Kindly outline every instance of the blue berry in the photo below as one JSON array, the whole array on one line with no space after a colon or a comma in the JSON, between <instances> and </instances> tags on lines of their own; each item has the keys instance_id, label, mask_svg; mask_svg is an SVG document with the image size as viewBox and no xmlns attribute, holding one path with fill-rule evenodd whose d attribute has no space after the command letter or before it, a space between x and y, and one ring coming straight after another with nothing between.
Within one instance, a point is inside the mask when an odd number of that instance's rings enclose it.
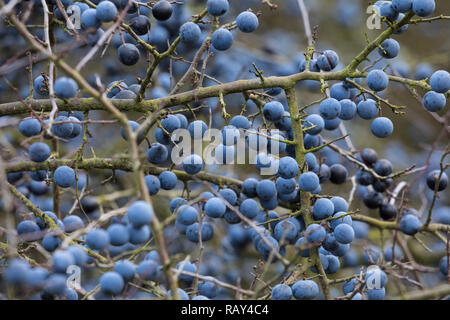
<instances>
[{"instance_id":1,"label":"blue berry","mask_svg":"<svg viewBox=\"0 0 450 320\"><path fill-rule=\"evenodd\" d=\"M269 133L270 139L268 139L268 152L269 152L273 155L278 155L286 152L286 143L281 141L286 139L285 138L282 134L274 133Z\"/></svg>"},{"instance_id":2,"label":"blue berry","mask_svg":"<svg viewBox=\"0 0 450 320\"><path fill-rule=\"evenodd\" d=\"M173 12L173 8L171 4L167 1L165 0L161 0L156 3L152 8L152 14L156 20L162 21L166 21L167 20L171 17Z\"/></svg>"},{"instance_id":3,"label":"blue berry","mask_svg":"<svg viewBox=\"0 0 450 320\"><path fill-rule=\"evenodd\" d=\"M444 70L438 70L431 75L430 80L430 85L433 91L440 93L445 93L450 90L450 73Z\"/></svg>"},{"instance_id":4,"label":"blue berry","mask_svg":"<svg viewBox=\"0 0 450 320\"><path fill-rule=\"evenodd\" d=\"M389 118L383 117L376 117L372 122L370 127L372 132L376 137L381 138L385 138L391 135L393 131L393 126L392 122Z\"/></svg>"},{"instance_id":5,"label":"blue berry","mask_svg":"<svg viewBox=\"0 0 450 320\"><path fill-rule=\"evenodd\" d=\"M140 56L139 50L137 48L134 44L128 43L126 43L121 45L118 49L118 58L121 63L127 66L135 65L139 60Z\"/></svg>"},{"instance_id":6,"label":"blue berry","mask_svg":"<svg viewBox=\"0 0 450 320\"><path fill-rule=\"evenodd\" d=\"M76 245L72 245L67 248L67 251L72 255L74 259L74 263L79 266L85 265L88 261L89 256L87 255L86 251L81 248L80 246Z\"/></svg>"},{"instance_id":7,"label":"blue berry","mask_svg":"<svg viewBox=\"0 0 450 320\"><path fill-rule=\"evenodd\" d=\"M167 190L171 190L175 188L178 181L177 177L174 172L169 171L165 171L161 173L158 178L159 178L161 186L162 189Z\"/></svg>"},{"instance_id":8,"label":"blue berry","mask_svg":"<svg viewBox=\"0 0 450 320\"><path fill-rule=\"evenodd\" d=\"M263 114L265 119L272 122L276 122L280 120L284 114L284 108L282 104L280 102L276 101L272 101L267 103L266 103L263 108Z\"/></svg>"},{"instance_id":9,"label":"blue berry","mask_svg":"<svg viewBox=\"0 0 450 320\"><path fill-rule=\"evenodd\" d=\"M72 120L65 116L59 116L54 119L55 122L65 122L63 123L57 123L53 124L51 128L51 132L56 136L65 139L69 139L72 135L74 128L74 126L72 122L67 122Z\"/></svg>"},{"instance_id":10,"label":"blue berry","mask_svg":"<svg viewBox=\"0 0 450 320\"><path fill-rule=\"evenodd\" d=\"M325 240L326 236L326 231L321 225L317 224L311 224L306 228L305 232L306 238L308 242L313 243L321 243Z\"/></svg>"},{"instance_id":11,"label":"blue berry","mask_svg":"<svg viewBox=\"0 0 450 320\"><path fill-rule=\"evenodd\" d=\"M96 9L91 8L86 10L81 14L81 26L85 29L96 29L100 28L101 24L101 21L97 18L96 13Z\"/></svg>"},{"instance_id":12,"label":"blue berry","mask_svg":"<svg viewBox=\"0 0 450 320\"><path fill-rule=\"evenodd\" d=\"M168 152L167 147L162 144L156 142L151 144L151 146L147 151L147 155L148 161L154 164L160 164L167 160L168 156Z\"/></svg>"},{"instance_id":13,"label":"blue berry","mask_svg":"<svg viewBox=\"0 0 450 320\"><path fill-rule=\"evenodd\" d=\"M256 179L252 178L245 179L242 185L242 193L243 193L248 197L256 197L257 193L256 194L256 189L258 182ZM281 164L281 159L280 162Z\"/></svg>"},{"instance_id":14,"label":"blue berry","mask_svg":"<svg viewBox=\"0 0 450 320\"><path fill-rule=\"evenodd\" d=\"M334 130L338 128L341 122L341 119L337 118L330 120L325 120L325 124L324 128L329 131Z\"/></svg>"},{"instance_id":15,"label":"blue berry","mask_svg":"<svg viewBox=\"0 0 450 320\"><path fill-rule=\"evenodd\" d=\"M331 173L330 177L330 181L335 184L343 184L347 180L348 172L346 168L343 165L339 164L333 164L330 168Z\"/></svg>"},{"instance_id":16,"label":"blue berry","mask_svg":"<svg viewBox=\"0 0 450 320\"><path fill-rule=\"evenodd\" d=\"M354 232L353 228L349 225L344 223L342 223L337 226L334 230L335 237L338 242L343 244L347 244L351 243L354 239Z\"/></svg>"},{"instance_id":17,"label":"blue berry","mask_svg":"<svg viewBox=\"0 0 450 320\"><path fill-rule=\"evenodd\" d=\"M278 199L276 195L269 199L260 199L260 203L262 208L267 210L271 210L275 209L278 205Z\"/></svg>"},{"instance_id":18,"label":"blue berry","mask_svg":"<svg viewBox=\"0 0 450 320\"><path fill-rule=\"evenodd\" d=\"M391 174L393 170L392 165L392 164L389 160L383 159L381 159L377 161L374 166L374 169L376 173L382 176L387 176Z\"/></svg>"},{"instance_id":19,"label":"blue berry","mask_svg":"<svg viewBox=\"0 0 450 320\"><path fill-rule=\"evenodd\" d=\"M216 297L218 291L218 287L214 282L210 281L206 281L199 283L198 288L198 290L199 294L205 296L209 298L213 298Z\"/></svg>"},{"instance_id":20,"label":"blue berry","mask_svg":"<svg viewBox=\"0 0 450 320\"><path fill-rule=\"evenodd\" d=\"M229 30L224 28L220 28L214 32L211 39L211 43L214 48L220 51L224 51L229 49L232 45L234 40L232 34Z\"/></svg>"},{"instance_id":21,"label":"blue berry","mask_svg":"<svg viewBox=\"0 0 450 320\"><path fill-rule=\"evenodd\" d=\"M381 288L379 289L369 289L367 292L367 296L368 300L380 300L384 299L385 295L385 288Z\"/></svg>"},{"instance_id":22,"label":"blue berry","mask_svg":"<svg viewBox=\"0 0 450 320\"><path fill-rule=\"evenodd\" d=\"M136 271L136 266L131 261L127 260L118 260L114 265L114 271L122 276L123 280L127 282L132 281L135 275Z\"/></svg>"},{"instance_id":23,"label":"blue berry","mask_svg":"<svg viewBox=\"0 0 450 320\"><path fill-rule=\"evenodd\" d=\"M362 119L369 120L374 118L378 114L379 110L377 105L375 101L371 99L367 99L367 100L359 102L357 109L358 114Z\"/></svg>"},{"instance_id":24,"label":"blue berry","mask_svg":"<svg viewBox=\"0 0 450 320\"><path fill-rule=\"evenodd\" d=\"M181 261L176 265L176 269L195 274L197 271L197 266L194 264L188 261ZM193 276L180 273L179 278L181 280L187 283L191 283L194 279L194 277Z\"/></svg>"},{"instance_id":25,"label":"blue berry","mask_svg":"<svg viewBox=\"0 0 450 320\"><path fill-rule=\"evenodd\" d=\"M26 220L20 222L17 227L17 232L21 237L23 239L26 241L33 241L38 239L41 237L40 233L40 229L37 223L35 222L30 220Z\"/></svg>"},{"instance_id":26,"label":"blue berry","mask_svg":"<svg viewBox=\"0 0 450 320\"><path fill-rule=\"evenodd\" d=\"M441 176L440 173L442 173L438 170L433 170L427 175L426 182L428 187L433 191L436 189L436 182L440 181L438 187L437 185L437 190L438 192L443 190L447 188L448 182L448 177L446 173L444 171Z\"/></svg>"},{"instance_id":27,"label":"blue berry","mask_svg":"<svg viewBox=\"0 0 450 320\"><path fill-rule=\"evenodd\" d=\"M178 289L178 294L181 300L189 300L189 295L183 290L179 288ZM170 297L172 296L171 291L170 289L168 292L168 296Z\"/></svg>"},{"instance_id":28,"label":"blue berry","mask_svg":"<svg viewBox=\"0 0 450 320\"><path fill-rule=\"evenodd\" d=\"M448 274L448 266L449 266L448 262L448 258L449 257L445 256L441 258L439 265L439 269L442 275L447 276Z\"/></svg>"},{"instance_id":29,"label":"blue berry","mask_svg":"<svg viewBox=\"0 0 450 320\"><path fill-rule=\"evenodd\" d=\"M421 17L425 17L430 15L434 11L436 6L435 1L436 0L414 0L412 6L412 8L415 14Z\"/></svg>"},{"instance_id":30,"label":"blue berry","mask_svg":"<svg viewBox=\"0 0 450 320\"><path fill-rule=\"evenodd\" d=\"M67 188L73 186L76 182L76 178L75 171L71 168L67 166L61 166L56 169L54 173L54 180L57 185L63 188Z\"/></svg>"},{"instance_id":31,"label":"blue berry","mask_svg":"<svg viewBox=\"0 0 450 320\"><path fill-rule=\"evenodd\" d=\"M400 230L404 233L408 235L413 235L417 233L420 230L421 224L420 220L415 216L413 215L405 215L400 221Z\"/></svg>"},{"instance_id":32,"label":"blue berry","mask_svg":"<svg viewBox=\"0 0 450 320\"><path fill-rule=\"evenodd\" d=\"M40 267L34 267L36 268L29 269L26 280L28 285L35 289L39 289L43 287L45 284L45 282L49 275L49 273L47 269Z\"/></svg>"},{"instance_id":33,"label":"blue berry","mask_svg":"<svg viewBox=\"0 0 450 320\"><path fill-rule=\"evenodd\" d=\"M297 282L296 281L292 287L293 296L298 300L311 300L317 297L319 293L319 290L317 285L314 281L310 280L301 280Z\"/></svg>"},{"instance_id":34,"label":"blue berry","mask_svg":"<svg viewBox=\"0 0 450 320\"><path fill-rule=\"evenodd\" d=\"M317 60L317 65L321 70L326 71L330 71L332 70L338 65L339 61L339 57L337 53L335 51L331 50L327 50L322 53Z\"/></svg>"},{"instance_id":35,"label":"blue berry","mask_svg":"<svg viewBox=\"0 0 450 320\"><path fill-rule=\"evenodd\" d=\"M287 285L283 284L279 284L275 286L274 286L272 290L272 300L291 300L292 296L293 296L291 288Z\"/></svg>"},{"instance_id":36,"label":"blue berry","mask_svg":"<svg viewBox=\"0 0 450 320\"><path fill-rule=\"evenodd\" d=\"M67 251L64 251L60 250L53 253L52 257L53 271L57 273L66 273L66 271L68 267L74 264L74 259L71 253Z\"/></svg>"},{"instance_id":37,"label":"blue berry","mask_svg":"<svg viewBox=\"0 0 450 320\"><path fill-rule=\"evenodd\" d=\"M177 113L179 114L174 115L178 118L178 119L180 123L180 128L187 129L188 125L188 121L185 115Z\"/></svg>"},{"instance_id":38,"label":"blue berry","mask_svg":"<svg viewBox=\"0 0 450 320\"><path fill-rule=\"evenodd\" d=\"M231 125L226 125L222 130L222 141L225 146L235 145L237 142L240 136L240 131L235 126Z\"/></svg>"},{"instance_id":39,"label":"blue berry","mask_svg":"<svg viewBox=\"0 0 450 320\"><path fill-rule=\"evenodd\" d=\"M61 243L61 240L57 237L52 234L47 234L42 240L42 244L43 248L49 252L53 252L54 251L58 248Z\"/></svg>"},{"instance_id":40,"label":"blue berry","mask_svg":"<svg viewBox=\"0 0 450 320\"><path fill-rule=\"evenodd\" d=\"M71 133L68 138L71 139L72 139L80 135L82 127L78 118L71 116L67 119L72 122L73 129Z\"/></svg>"},{"instance_id":41,"label":"blue berry","mask_svg":"<svg viewBox=\"0 0 450 320\"><path fill-rule=\"evenodd\" d=\"M169 208L172 213L178 208L185 204L187 204L187 201L185 199L178 197L176 197L176 198L171 201L170 200Z\"/></svg>"},{"instance_id":42,"label":"blue berry","mask_svg":"<svg viewBox=\"0 0 450 320\"><path fill-rule=\"evenodd\" d=\"M294 243L297 239L299 228L294 224L292 220L284 220L276 224L273 235L276 240L281 241L283 238L285 242L290 243Z\"/></svg>"},{"instance_id":43,"label":"blue berry","mask_svg":"<svg viewBox=\"0 0 450 320\"><path fill-rule=\"evenodd\" d=\"M112 271L111 271L104 273L100 278L100 287L103 292L109 294L117 295L121 293L121 292L124 288L124 283L123 279L119 273Z\"/></svg>"},{"instance_id":44,"label":"blue berry","mask_svg":"<svg viewBox=\"0 0 450 320\"><path fill-rule=\"evenodd\" d=\"M334 213L342 211L343 212L347 212L349 207L347 201L341 197L337 196L331 198L331 202L333 203L334 207Z\"/></svg>"},{"instance_id":45,"label":"blue berry","mask_svg":"<svg viewBox=\"0 0 450 320\"><path fill-rule=\"evenodd\" d=\"M58 295L63 294L66 288L66 276L61 274L54 274L49 276L49 277L46 281L43 291L51 295Z\"/></svg>"},{"instance_id":46,"label":"blue berry","mask_svg":"<svg viewBox=\"0 0 450 320\"><path fill-rule=\"evenodd\" d=\"M378 48L378 53L383 57L389 59L395 58L399 53L400 49L400 45L399 44L396 40L392 39L387 39L381 43L381 48Z\"/></svg>"},{"instance_id":47,"label":"blue berry","mask_svg":"<svg viewBox=\"0 0 450 320\"><path fill-rule=\"evenodd\" d=\"M139 128L139 123L138 123L135 121L129 120L128 122L128 126L129 124L131 130L134 132ZM127 139L124 128L122 126L120 129L120 133L123 139L126 140L128 140ZM139 141L140 140L142 136L142 134L141 132L138 136Z\"/></svg>"},{"instance_id":48,"label":"blue berry","mask_svg":"<svg viewBox=\"0 0 450 320\"><path fill-rule=\"evenodd\" d=\"M97 6L96 11L96 17L99 21L104 22L108 22L113 21L117 14L117 9L113 2L106 0L105 1L101 1Z\"/></svg>"},{"instance_id":49,"label":"blue berry","mask_svg":"<svg viewBox=\"0 0 450 320\"><path fill-rule=\"evenodd\" d=\"M116 224L112 224L108 227L107 231L110 239L110 243L115 246L120 246L126 244L129 240L129 236L128 229L124 225L117 223Z\"/></svg>"},{"instance_id":50,"label":"blue berry","mask_svg":"<svg viewBox=\"0 0 450 320\"><path fill-rule=\"evenodd\" d=\"M282 157L279 162L278 175L285 179L288 179L296 177L298 173L298 165L296 160L291 157Z\"/></svg>"},{"instance_id":51,"label":"blue berry","mask_svg":"<svg viewBox=\"0 0 450 320\"><path fill-rule=\"evenodd\" d=\"M326 273L329 274L333 274L339 271L341 265L338 257L333 255L326 255L327 260L328 264L327 268L325 270Z\"/></svg>"},{"instance_id":52,"label":"blue berry","mask_svg":"<svg viewBox=\"0 0 450 320\"><path fill-rule=\"evenodd\" d=\"M302 191L311 192L317 189L320 185L319 178L314 172L301 173L298 183Z\"/></svg>"},{"instance_id":53,"label":"blue berry","mask_svg":"<svg viewBox=\"0 0 450 320\"><path fill-rule=\"evenodd\" d=\"M145 225L139 228L135 228L131 225L128 226L129 235L130 239L129 242L133 244L141 244L146 242L150 239L151 235L151 231L149 226Z\"/></svg>"},{"instance_id":54,"label":"blue berry","mask_svg":"<svg viewBox=\"0 0 450 320\"><path fill-rule=\"evenodd\" d=\"M171 133L182 126L181 125L179 118L174 115L168 115L168 116L162 119L161 122L162 127L168 132Z\"/></svg>"},{"instance_id":55,"label":"blue berry","mask_svg":"<svg viewBox=\"0 0 450 320\"><path fill-rule=\"evenodd\" d=\"M203 161L201 157L195 154L193 154L183 159L183 168L185 172L191 175L192 175L196 174L202 170L203 166Z\"/></svg>"},{"instance_id":56,"label":"blue berry","mask_svg":"<svg viewBox=\"0 0 450 320\"><path fill-rule=\"evenodd\" d=\"M21 285L26 283L28 272L29 274L30 267L28 263L20 259L17 258L11 261L10 261L4 275L8 284L13 285Z\"/></svg>"},{"instance_id":57,"label":"blue berry","mask_svg":"<svg viewBox=\"0 0 450 320\"><path fill-rule=\"evenodd\" d=\"M47 83L42 75L39 75L39 76L35 78L33 83L34 89L33 95L34 94L38 94L38 96L43 98L48 97L49 93L48 90Z\"/></svg>"},{"instance_id":58,"label":"blue berry","mask_svg":"<svg viewBox=\"0 0 450 320\"><path fill-rule=\"evenodd\" d=\"M319 106L319 110L320 114L324 119L329 120L336 119L334 118L338 117L341 111L341 106L338 100L337 100L333 98L327 98L321 102Z\"/></svg>"},{"instance_id":59,"label":"blue berry","mask_svg":"<svg viewBox=\"0 0 450 320\"><path fill-rule=\"evenodd\" d=\"M236 192L228 188L227 188L220 190L219 193L225 200L226 201L233 206L236 204L237 198Z\"/></svg>"},{"instance_id":60,"label":"blue berry","mask_svg":"<svg viewBox=\"0 0 450 320\"><path fill-rule=\"evenodd\" d=\"M333 216L334 219L330 221L330 225L333 230L339 225L343 223L352 226L352 217L345 212L341 211L338 212L336 212ZM343 216L343 217L338 219L336 218L340 217Z\"/></svg>"},{"instance_id":61,"label":"blue berry","mask_svg":"<svg viewBox=\"0 0 450 320\"><path fill-rule=\"evenodd\" d=\"M254 32L257 28L259 23L258 20L257 16L253 13L248 11L246 11L239 14L236 19L236 23L239 30L245 33L249 33Z\"/></svg>"},{"instance_id":62,"label":"blue berry","mask_svg":"<svg viewBox=\"0 0 450 320\"><path fill-rule=\"evenodd\" d=\"M88 232L86 236L86 244L87 244L89 248L96 250L102 250L108 246L110 240L109 237L108 233L104 230L103 229L95 228Z\"/></svg>"},{"instance_id":63,"label":"blue berry","mask_svg":"<svg viewBox=\"0 0 450 320\"><path fill-rule=\"evenodd\" d=\"M128 209L127 216L128 220L135 228L139 228L152 222L154 214L153 209L149 204L144 201L135 201Z\"/></svg>"},{"instance_id":64,"label":"blue berry","mask_svg":"<svg viewBox=\"0 0 450 320\"><path fill-rule=\"evenodd\" d=\"M392 0L392 6L395 11L403 13L405 13L412 9L412 4L413 0Z\"/></svg>"},{"instance_id":65,"label":"blue berry","mask_svg":"<svg viewBox=\"0 0 450 320\"><path fill-rule=\"evenodd\" d=\"M68 215L70 216L66 216L63 221L64 225L64 230L66 233L70 233L82 228L84 228L84 224L81 218L77 216L73 215Z\"/></svg>"},{"instance_id":66,"label":"blue berry","mask_svg":"<svg viewBox=\"0 0 450 320\"><path fill-rule=\"evenodd\" d=\"M192 224L196 221L198 217L198 213L197 211L194 207L186 205L184 205L178 209L178 214L177 221L182 224L187 226Z\"/></svg>"},{"instance_id":67,"label":"blue berry","mask_svg":"<svg viewBox=\"0 0 450 320\"><path fill-rule=\"evenodd\" d=\"M201 31L199 26L196 24L192 22L185 22L180 28L180 38L182 42L187 43L194 43L198 41L201 35Z\"/></svg>"},{"instance_id":68,"label":"blue berry","mask_svg":"<svg viewBox=\"0 0 450 320\"><path fill-rule=\"evenodd\" d=\"M334 205L332 201L328 199L324 198L319 198L316 202L313 207L312 213L313 212L314 219L320 220L325 219L331 216L334 212Z\"/></svg>"},{"instance_id":69,"label":"blue berry","mask_svg":"<svg viewBox=\"0 0 450 320\"><path fill-rule=\"evenodd\" d=\"M387 18L387 19L391 21L395 21L397 18L399 13L395 10L391 3L387 1L386 1L382 3L380 9L380 15Z\"/></svg>"},{"instance_id":70,"label":"blue berry","mask_svg":"<svg viewBox=\"0 0 450 320\"><path fill-rule=\"evenodd\" d=\"M350 98L350 92L348 88L342 83L337 83L333 85L332 85L330 89L330 97L335 99L339 101Z\"/></svg>"},{"instance_id":71,"label":"blue berry","mask_svg":"<svg viewBox=\"0 0 450 320\"><path fill-rule=\"evenodd\" d=\"M276 188L275 184L270 180L263 180L259 182L256 189L258 197L263 200L269 200L275 196L277 191Z\"/></svg>"},{"instance_id":72,"label":"blue berry","mask_svg":"<svg viewBox=\"0 0 450 320\"><path fill-rule=\"evenodd\" d=\"M266 151L266 150L268 143L267 138L259 134L255 133L251 133L246 137L247 139L249 148L250 148L257 151Z\"/></svg>"},{"instance_id":73,"label":"blue berry","mask_svg":"<svg viewBox=\"0 0 450 320\"><path fill-rule=\"evenodd\" d=\"M207 12L213 16L221 16L225 14L229 9L229 5L228 0L208 0L207 3Z\"/></svg>"},{"instance_id":74,"label":"blue berry","mask_svg":"<svg viewBox=\"0 0 450 320\"><path fill-rule=\"evenodd\" d=\"M286 194L290 194L295 191L296 185L296 180L293 178L289 179L285 179L281 177L278 177L276 181L276 185L277 191L278 193L286 195Z\"/></svg>"},{"instance_id":75,"label":"blue berry","mask_svg":"<svg viewBox=\"0 0 450 320\"><path fill-rule=\"evenodd\" d=\"M146 176L145 177L145 182L150 195L154 195L157 194L161 187L161 185L160 181L157 176L152 175L148 175Z\"/></svg>"},{"instance_id":76,"label":"blue berry","mask_svg":"<svg viewBox=\"0 0 450 320\"><path fill-rule=\"evenodd\" d=\"M437 112L441 110L445 107L446 103L446 98L444 94L435 92L433 91L428 91L424 96L422 102L425 109L431 112Z\"/></svg>"},{"instance_id":77,"label":"blue berry","mask_svg":"<svg viewBox=\"0 0 450 320\"><path fill-rule=\"evenodd\" d=\"M256 247L257 251L262 255L263 260L267 261L267 260L272 253L273 256L274 252L279 252L279 246L278 241L274 238L270 236L269 235L266 239L268 243L265 241L260 237L259 236L259 241L257 242Z\"/></svg>"},{"instance_id":78,"label":"blue berry","mask_svg":"<svg viewBox=\"0 0 450 320\"><path fill-rule=\"evenodd\" d=\"M35 171L29 172L30 176L33 181L45 181L45 180L47 177L48 172L45 170L39 170Z\"/></svg>"},{"instance_id":79,"label":"blue berry","mask_svg":"<svg viewBox=\"0 0 450 320\"><path fill-rule=\"evenodd\" d=\"M226 206L222 200L223 199L221 199L217 197L214 197L209 199L206 203L204 208L205 212L206 215L212 218L219 218L223 216L225 214L226 210Z\"/></svg>"},{"instance_id":80,"label":"blue berry","mask_svg":"<svg viewBox=\"0 0 450 320\"><path fill-rule=\"evenodd\" d=\"M430 78L433 73L433 67L428 63L424 62L417 65L415 71L415 77L417 80L421 80L425 79Z\"/></svg>"},{"instance_id":81,"label":"blue berry","mask_svg":"<svg viewBox=\"0 0 450 320\"><path fill-rule=\"evenodd\" d=\"M366 80L366 82L369 88L374 91L381 91L385 90L388 86L389 82L389 80L385 72L381 70L373 70L368 73Z\"/></svg>"},{"instance_id":82,"label":"blue berry","mask_svg":"<svg viewBox=\"0 0 450 320\"><path fill-rule=\"evenodd\" d=\"M356 278L352 278L352 279L347 281L343 283L343 285L342 289L344 294L346 295L351 293L355 290L357 283L358 285L358 281Z\"/></svg>"},{"instance_id":83,"label":"blue berry","mask_svg":"<svg viewBox=\"0 0 450 320\"><path fill-rule=\"evenodd\" d=\"M54 85L55 95L59 98L64 99L68 99L72 98L76 95L78 90L78 86L76 82L71 78L65 77L61 77L56 80Z\"/></svg>"},{"instance_id":84,"label":"blue berry","mask_svg":"<svg viewBox=\"0 0 450 320\"><path fill-rule=\"evenodd\" d=\"M236 116L235 116L231 119L230 124L231 125L239 129L249 129L250 127L250 123L247 117L240 115Z\"/></svg>"},{"instance_id":85,"label":"blue berry","mask_svg":"<svg viewBox=\"0 0 450 320\"><path fill-rule=\"evenodd\" d=\"M258 203L255 200L251 199L245 199L240 205L239 211L245 216L250 219L252 219L256 217L260 211Z\"/></svg>"},{"instance_id":86,"label":"blue berry","mask_svg":"<svg viewBox=\"0 0 450 320\"><path fill-rule=\"evenodd\" d=\"M144 15L139 15L137 16L136 16L130 20L130 25L132 29L136 34L140 36L145 35L148 33L151 27L151 23L148 17Z\"/></svg>"},{"instance_id":87,"label":"blue berry","mask_svg":"<svg viewBox=\"0 0 450 320\"><path fill-rule=\"evenodd\" d=\"M199 238L200 224L196 222L187 227L186 232L186 237L191 241L196 243L199 242ZM203 222L201 228L201 240L206 242L212 239L214 232L212 225L206 222Z\"/></svg>"},{"instance_id":88,"label":"blue berry","mask_svg":"<svg viewBox=\"0 0 450 320\"><path fill-rule=\"evenodd\" d=\"M19 123L19 127L18 128L21 134L27 137L31 137L37 135L41 132L42 128L41 124L38 119L32 118L25 118Z\"/></svg>"},{"instance_id":89,"label":"blue berry","mask_svg":"<svg viewBox=\"0 0 450 320\"><path fill-rule=\"evenodd\" d=\"M197 120L190 123L188 129L189 132L191 137L194 139L202 139L205 133L208 129L207 125L201 120Z\"/></svg>"},{"instance_id":90,"label":"blue berry","mask_svg":"<svg viewBox=\"0 0 450 320\"><path fill-rule=\"evenodd\" d=\"M323 130L324 126L324 120L321 116L316 114L312 114L305 118L304 123L304 127L306 130L305 132L311 135L315 135L320 133ZM311 128L309 129L306 128Z\"/></svg>"}]
</instances>

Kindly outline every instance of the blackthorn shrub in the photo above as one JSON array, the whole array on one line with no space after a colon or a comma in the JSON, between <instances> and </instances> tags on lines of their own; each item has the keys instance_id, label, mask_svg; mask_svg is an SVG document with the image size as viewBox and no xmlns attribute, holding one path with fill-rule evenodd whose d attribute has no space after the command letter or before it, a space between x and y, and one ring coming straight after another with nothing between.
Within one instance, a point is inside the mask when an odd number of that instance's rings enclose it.
<instances>
[{"instance_id":1,"label":"blackthorn shrub","mask_svg":"<svg viewBox=\"0 0 450 320\"><path fill-rule=\"evenodd\" d=\"M220 299L326 300L441 299L450 295L449 249L450 211L448 180L450 75L448 71L449 1L421 0L376 1L368 12L359 1L342 0L230 1L226 0L140 1L114 0L76 1L11 1L0 1L0 246L0 296L6 299L170 299L197 300ZM73 286L73 275L82 286Z\"/></svg>"}]
</instances>

